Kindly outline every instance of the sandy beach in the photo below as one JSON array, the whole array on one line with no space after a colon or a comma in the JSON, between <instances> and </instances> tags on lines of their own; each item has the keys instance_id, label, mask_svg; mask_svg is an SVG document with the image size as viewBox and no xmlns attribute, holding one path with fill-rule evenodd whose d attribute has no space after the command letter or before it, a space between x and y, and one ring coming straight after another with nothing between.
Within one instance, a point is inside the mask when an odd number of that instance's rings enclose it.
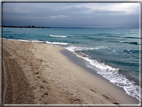
<instances>
[{"instance_id":1,"label":"sandy beach","mask_svg":"<svg viewBox=\"0 0 142 107\"><path fill-rule=\"evenodd\" d=\"M45 44L26 42L19 41L15 41L3 39L2 56L3 54L3 73L2 77L3 95L2 94L3 100L3 104L112 104L116 105L123 104L139 104L138 100L128 95L121 89L107 81L97 76L90 73L72 62L64 55L60 52L65 48L55 45Z\"/></svg>"}]
</instances>

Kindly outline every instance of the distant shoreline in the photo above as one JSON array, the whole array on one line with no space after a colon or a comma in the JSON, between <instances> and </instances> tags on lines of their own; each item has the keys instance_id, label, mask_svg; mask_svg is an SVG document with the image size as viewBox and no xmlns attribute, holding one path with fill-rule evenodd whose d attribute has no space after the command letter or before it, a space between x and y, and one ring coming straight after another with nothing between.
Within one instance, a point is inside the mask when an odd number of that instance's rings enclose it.
<instances>
[{"instance_id":1,"label":"distant shoreline","mask_svg":"<svg viewBox=\"0 0 142 107\"><path fill-rule=\"evenodd\" d=\"M30 27L28 26L3 26L1 27L13 28L51 28L49 27L37 27L33 26L35 27L31 26Z\"/></svg>"},{"instance_id":2,"label":"distant shoreline","mask_svg":"<svg viewBox=\"0 0 142 107\"><path fill-rule=\"evenodd\" d=\"M68 26L62 27L63 26L55 27L35 27L29 26L31 27L25 26L0 26L0 27L9 28L73 28L77 29L75 28L79 29L77 28L81 29L79 28L83 29L87 29L85 28L92 29L140 29L138 28L134 28L120 27L77 27L73 26L73 27Z\"/></svg>"}]
</instances>

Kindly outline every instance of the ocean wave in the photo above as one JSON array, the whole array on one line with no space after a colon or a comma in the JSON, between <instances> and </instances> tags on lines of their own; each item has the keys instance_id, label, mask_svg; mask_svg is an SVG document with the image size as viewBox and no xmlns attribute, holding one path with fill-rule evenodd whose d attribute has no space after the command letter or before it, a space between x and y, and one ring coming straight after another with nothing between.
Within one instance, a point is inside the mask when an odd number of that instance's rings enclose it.
<instances>
[{"instance_id":1,"label":"ocean wave","mask_svg":"<svg viewBox=\"0 0 142 107\"><path fill-rule=\"evenodd\" d=\"M50 37L57 37L66 38L67 36L55 35L50 35Z\"/></svg>"},{"instance_id":2,"label":"ocean wave","mask_svg":"<svg viewBox=\"0 0 142 107\"><path fill-rule=\"evenodd\" d=\"M46 41L47 44L55 44L64 45L68 45L68 43L56 42L52 42Z\"/></svg>"},{"instance_id":3,"label":"ocean wave","mask_svg":"<svg viewBox=\"0 0 142 107\"><path fill-rule=\"evenodd\" d=\"M127 94L136 98L139 100L140 100L140 87L136 85L135 86L135 82L128 79L123 75L119 73L119 70L121 69L113 67L101 62L99 62L96 60L90 58L89 55L85 54L77 54L79 53L75 51L81 51L83 49L91 50L94 49L101 49L108 48L104 46L100 46L93 48L82 47L72 46L68 46L70 47L66 47L66 49L74 53L75 54L79 57L87 61L88 63L87 62L87 67L88 67L95 70L96 72L97 70L97 73L101 75L112 83L124 89Z\"/></svg>"},{"instance_id":4,"label":"ocean wave","mask_svg":"<svg viewBox=\"0 0 142 107\"><path fill-rule=\"evenodd\" d=\"M78 51L91 50L91 51L96 50L96 52L101 52L104 51L102 52L108 54L111 55L109 54L116 55L124 55L134 53L139 53L139 50L135 50L123 49L118 49L112 48L105 46L100 46L86 47L76 46L72 45L68 47L65 48L68 50L74 52L74 51Z\"/></svg>"},{"instance_id":5,"label":"ocean wave","mask_svg":"<svg viewBox=\"0 0 142 107\"><path fill-rule=\"evenodd\" d=\"M104 46L100 46L88 47L75 46L71 45L73 46L66 47L66 49L72 51L72 52L75 51L88 50L94 50L97 49L95 50L100 49L104 49L108 47Z\"/></svg>"}]
</instances>

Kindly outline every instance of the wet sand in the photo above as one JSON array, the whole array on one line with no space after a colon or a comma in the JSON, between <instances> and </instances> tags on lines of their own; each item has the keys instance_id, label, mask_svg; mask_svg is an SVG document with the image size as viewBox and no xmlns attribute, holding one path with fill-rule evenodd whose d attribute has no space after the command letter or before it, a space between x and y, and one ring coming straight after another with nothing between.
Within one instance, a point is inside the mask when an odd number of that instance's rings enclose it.
<instances>
[{"instance_id":1,"label":"wet sand","mask_svg":"<svg viewBox=\"0 0 142 107\"><path fill-rule=\"evenodd\" d=\"M60 52L65 48L55 45L44 44L25 42L19 41L15 41L3 39L3 84L2 82L3 88L3 94L2 96L3 100L3 104L113 104L117 105L122 104L139 104L138 100L126 94L123 90L99 77L90 73L77 65L73 63L64 55Z\"/></svg>"}]
</instances>

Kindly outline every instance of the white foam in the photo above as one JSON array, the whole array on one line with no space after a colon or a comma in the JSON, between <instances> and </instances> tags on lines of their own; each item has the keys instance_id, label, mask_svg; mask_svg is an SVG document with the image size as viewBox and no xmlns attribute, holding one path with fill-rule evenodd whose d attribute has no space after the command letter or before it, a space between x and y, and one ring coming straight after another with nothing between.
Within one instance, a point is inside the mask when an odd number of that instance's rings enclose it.
<instances>
[{"instance_id":1,"label":"white foam","mask_svg":"<svg viewBox=\"0 0 142 107\"><path fill-rule=\"evenodd\" d=\"M110 66L103 63L98 62L97 60L91 59L88 57L84 57L76 53L75 52L75 51L80 50L88 50L99 49L106 48L105 46L101 46L92 48L82 47L72 46L68 46L70 47L66 47L66 49L72 52L78 56L79 57L87 61L88 62L87 67L88 67L97 71L97 73L101 75L105 78L107 79L112 83L118 86L123 88L127 94L136 98L139 100L141 100L140 97L140 87L136 85L135 85L134 81L131 81L128 79L123 75L118 72L119 70L119 68L115 68Z\"/></svg>"},{"instance_id":2,"label":"white foam","mask_svg":"<svg viewBox=\"0 0 142 107\"><path fill-rule=\"evenodd\" d=\"M83 47L77 46L79 47L75 46L71 45L73 46L66 47L67 50L74 52L75 51L88 50L93 50L97 49L95 50L100 49L104 49L108 47L104 46L100 46L88 47Z\"/></svg>"},{"instance_id":3,"label":"white foam","mask_svg":"<svg viewBox=\"0 0 142 107\"><path fill-rule=\"evenodd\" d=\"M18 41L29 42L42 43L45 41L33 40L28 40L16 39L8 39L11 40Z\"/></svg>"},{"instance_id":4,"label":"white foam","mask_svg":"<svg viewBox=\"0 0 142 107\"><path fill-rule=\"evenodd\" d=\"M26 42L30 42L41 43L45 41L33 40L27 40L17 39L13 39L13 40Z\"/></svg>"},{"instance_id":5,"label":"white foam","mask_svg":"<svg viewBox=\"0 0 142 107\"><path fill-rule=\"evenodd\" d=\"M19 41L30 42L41 43L54 44L64 45L68 45L68 43L55 42L44 41L34 40L28 40L16 39L8 39L10 40Z\"/></svg>"},{"instance_id":6,"label":"white foam","mask_svg":"<svg viewBox=\"0 0 142 107\"><path fill-rule=\"evenodd\" d=\"M55 35L49 35L52 37L59 37L64 38L68 36Z\"/></svg>"},{"instance_id":7,"label":"white foam","mask_svg":"<svg viewBox=\"0 0 142 107\"><path fill-rule=\"evenodd\" d=\"M34 40L30 40L30 42L33 42L40 43L45 41Z\"/></svg>"},{"instance_id":8,"label":"white foam","mask_svg":"<svg viewBox=\"0 0 142 107\"><path fill-rule=\"evenodd\" d=\"M57 44L64 45L68 45L68 43L55 42L52 42L46 41L47 44Z\"/></svg>"},{"instance_id":9,"label":"white foam","mask_svg":"<svg viewBox=\"0 0 142 107\"><path fill-rule=\"evenodd\" d=\"M30 40L26 40L18 39L10 39L8 40L18 41L29 42L30 42Z\"/></svg>"}]
</instances>

